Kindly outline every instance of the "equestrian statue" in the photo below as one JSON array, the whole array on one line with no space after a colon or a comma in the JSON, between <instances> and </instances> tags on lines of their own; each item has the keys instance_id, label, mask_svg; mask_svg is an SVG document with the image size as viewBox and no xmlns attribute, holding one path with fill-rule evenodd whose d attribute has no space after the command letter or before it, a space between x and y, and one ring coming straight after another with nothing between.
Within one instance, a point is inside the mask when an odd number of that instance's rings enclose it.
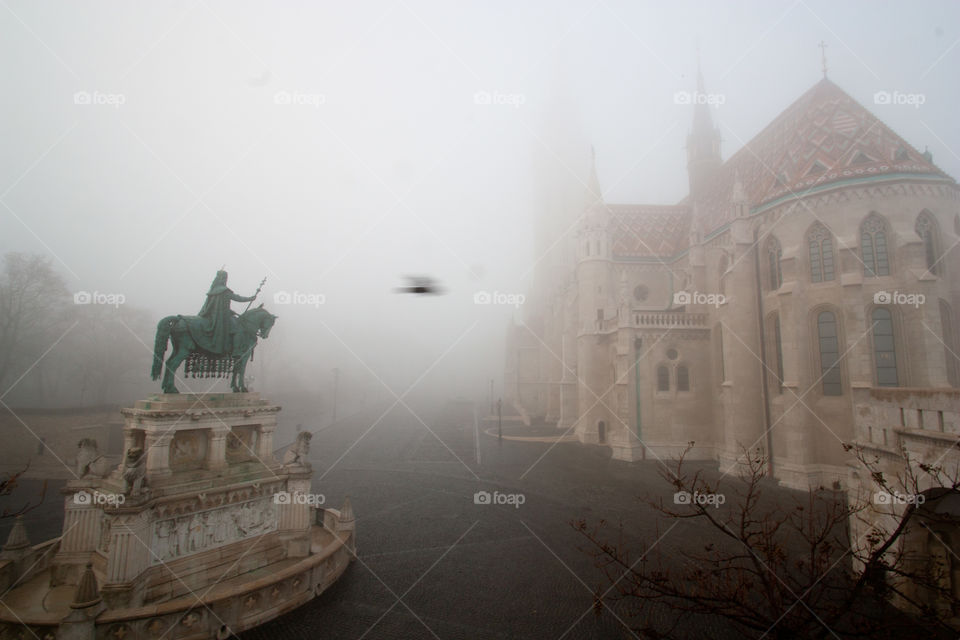
<instances>
[{"instance_id":1,"label":"equestrian statue","mask_svg":"<svg viewBox=\"0 0 960 640\"><path fill-rule=\"evenodd\" d=\"M163 373L162 388L164 393L178 393L175 383L175 374L181 363L185 361L184 377L229 378L233 392L247 392L244 379L245 365L251 359L259 338L267 339L277 317L264 309L262 304L254 309L250 308L266 280L262 281L252 297L237 296L227 285L227 272L221 269L216 274L200 312L195 316L176 315L165 317L158 323L151 374L153 380L158 380ZM232 301L249 303L243 313L238 315L230 306ZM172 353L166 361L165 372L163 359L169 341L172 345Z\"/></svg>"}]
</instances>

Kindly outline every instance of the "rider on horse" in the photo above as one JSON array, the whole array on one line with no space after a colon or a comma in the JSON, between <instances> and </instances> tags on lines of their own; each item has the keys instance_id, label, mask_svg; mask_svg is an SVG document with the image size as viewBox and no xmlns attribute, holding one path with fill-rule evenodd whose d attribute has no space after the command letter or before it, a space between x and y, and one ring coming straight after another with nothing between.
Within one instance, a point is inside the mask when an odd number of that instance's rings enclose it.
<instances>
[{"instance_id":1,"label":"rider on horse","mask_svg":"<svg viewBox=\"0 0 960 640\"><path fill-rule=\"evenodd\" d=\"M205 320L205 326L199 331L191 332L195 342L202 348L214 354L234 353L233 337L236 332L236 321L237 315L230 307L230 301L245 302L252 302L256 296L245 297L237 295L227 287L227 271L219 270L216 275L207 294L206 300L197 316Z\"/></svg>"},{"instance_id":2,"label":"rider on horse","mask_svg":"<svg viewBox=\"0 0 960 640\"><path fill-rule=\"evenodd\" d=\"M251 302L257 297L265 281L261 282L255 294L249 297L239 296L227 287L227 273L221 269L217 274L210 288L205 303L197 316L172 315L158 321L151 376L155 380L163 377L163 393L178 393L175 383L175 373L182 362L187 361L185 372L193 377L230 377L233 392L246 392L244 373L247 362L251 359L258 340L267 338L277 318L261 306L246 310L239 316L230 309L231 301ZM170 358L163 362L169 342L173 348Z\"/></svg>"}]
</instances>

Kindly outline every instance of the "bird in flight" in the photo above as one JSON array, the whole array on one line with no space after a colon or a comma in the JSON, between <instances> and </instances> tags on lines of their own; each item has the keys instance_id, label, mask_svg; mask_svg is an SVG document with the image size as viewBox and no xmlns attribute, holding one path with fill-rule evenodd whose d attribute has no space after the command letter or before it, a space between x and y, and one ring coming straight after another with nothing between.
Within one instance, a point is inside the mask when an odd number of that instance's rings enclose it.
<instances>
[{"instance_id":1,"label":"bird in flight","mask_svg":"<svg viewBox=\"0 0 960 640\"><path fill-rule=\"evenodd\" d=\"M426 276L404 276L408 283L407 286L401 287L395 290L398 293L408 293L422 295L438 295L443 293L443 289L439 285L433 278Z\"/></svg>"}]
</instances>

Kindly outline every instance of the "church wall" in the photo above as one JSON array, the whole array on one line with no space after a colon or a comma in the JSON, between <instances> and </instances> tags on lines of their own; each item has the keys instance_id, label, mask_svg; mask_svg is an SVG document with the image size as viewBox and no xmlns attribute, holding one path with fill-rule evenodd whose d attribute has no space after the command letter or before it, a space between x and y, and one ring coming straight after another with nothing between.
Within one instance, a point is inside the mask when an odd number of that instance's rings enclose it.
<instances>
[{"instance_id":1,"label":"church wall","mask_svg":"<svg viewBox=\"0 0 960 640\"><path fill-rule=\"evenodd\" d=\"M799 487L842 480L846 473L842 466L847 458L840 444L853 438L850 389L875 386L872 311L879 306L889 309L893 318L899 386L940 387L948 385L946 351L940 340L942 333L939 299L955 300L955 287L950 280L926 273L926 260L921 241L915 230L917 214L926 209L936 217L940 232L939 243L944 250L957 240L951 221L957 206L954 194L904 185L880 187L853 187L844 192L811 198L783 209L782 220L770 214L762 228L774 234L783 246L783 285L775 291L763 293L764 317L780 316L784 372L783 394L776 393L776 385L771 385L773 447L778 476L787 485ZM842 395L824 395L818 351L817 316L822 310L835 312L840 330L840 354L846 353L841 365ZM860 254L860 224L873 210L887 221L891 263L889 276L864 277ZM819 219L832 233L836 271L834 281L811 283L807 234ZM924 295L924 304L875 304L873 295L882 291ZM946 257L940 273L948 273L959 266L953 256ZM801 405L794 394L803 397Z\"/></svg>"}]
</instances>

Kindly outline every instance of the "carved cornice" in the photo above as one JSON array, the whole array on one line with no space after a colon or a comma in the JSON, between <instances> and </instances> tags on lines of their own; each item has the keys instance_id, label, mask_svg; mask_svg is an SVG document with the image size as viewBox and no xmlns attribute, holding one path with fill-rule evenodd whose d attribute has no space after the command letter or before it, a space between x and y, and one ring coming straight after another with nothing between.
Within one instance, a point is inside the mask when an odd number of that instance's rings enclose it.
<instances>
[{"instance_id":1,"label":"carved cornice","mask_svg":"<svg viewBox=\"0 0 960 640\"><path fill-rule=\"evenodd\" d=\"M185 416L195 421L207 416L236 416L251 417L256 414L267 413L276 413L280 411L281 407L273 405L258 407L206 408L197 410L153 409L123 408L119 412L125 416L144 418L166 418L173 417L180 418Z\"/></svg>"}]
</instances>

